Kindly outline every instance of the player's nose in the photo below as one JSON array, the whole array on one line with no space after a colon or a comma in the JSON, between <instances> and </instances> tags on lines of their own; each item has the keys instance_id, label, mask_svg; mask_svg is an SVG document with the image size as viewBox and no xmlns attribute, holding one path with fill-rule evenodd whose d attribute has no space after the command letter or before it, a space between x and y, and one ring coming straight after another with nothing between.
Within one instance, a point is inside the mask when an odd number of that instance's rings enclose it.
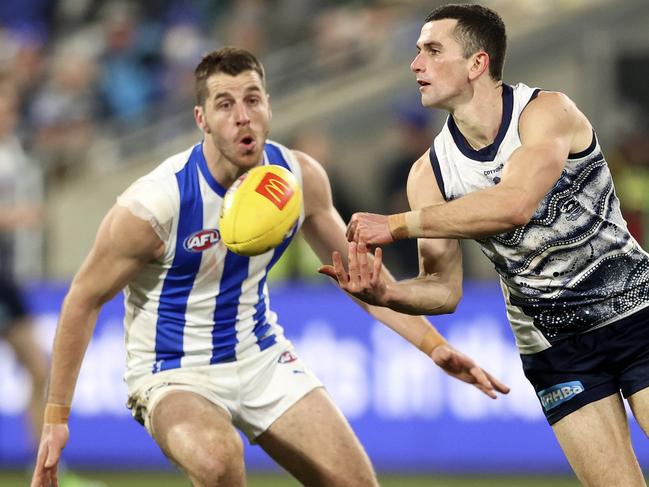
<instances>
[{"instance_id":1,"label":"player's nose","mask_svg":"<svg viewBox=\"0 0 649 487\"><path fill-rule=\"evenodd\" d=\"M250 117L246 108L245 104L240 104L242 105L237 105L235 114L237 126L242 126L246 125L250 123Z\"/></svg>"},{"instance_id":2,"label":"player's nose","mask_svg":"<svg viewBox=\"0 0 649 487\"><path fill-rule=\"evenodd\" d=\"M420 53L418 53L414 58L410 65L411 72L412 71L416 73L420 72L422 70L421 66L420 57Z\"/></svg>"}]
</instances>

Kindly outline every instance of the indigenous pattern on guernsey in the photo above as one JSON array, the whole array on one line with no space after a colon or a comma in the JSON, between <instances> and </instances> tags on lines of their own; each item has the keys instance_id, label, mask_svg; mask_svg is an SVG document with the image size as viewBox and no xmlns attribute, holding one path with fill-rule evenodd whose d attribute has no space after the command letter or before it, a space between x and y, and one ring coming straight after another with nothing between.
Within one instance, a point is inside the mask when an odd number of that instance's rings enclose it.
<instances>
[{"instance_id":1,"label":"indigenous pattern on guernsey","mask_svg":"<svg viewBox=\"0 0 649 487\"><path fill-rule=\"evenodd\" d=\"M601 327L636 312L649 304L649 257L628 232L613 185L611 175L595 134L590 147L577 154L570 154L561 177L543 200L529 223L511 232L478 241L484 253L493 263L500 276L509 319L521 354L535 353L550 347L552 342L564 337ZM477 151L470 147L450 117L431 148L431 162L439 188L447 200L456 199L468 193L498 184L502 170L513 151L521 145L518 130L519 118L527 104L535 98L540 90L519 85L503 87L503 116L500 129L493 144Z\"/></svg>"},{"instance_id":2,"label":"indigenous pattern on guernsey","mask_svg":"<svg viewBox=\"0 0 649 487\"><path fill-rule=\"evenodd\" d=\"M152 373L182 367L190 367L235 361L251 356L285 339L275 313L270 310L266 280L268 272L284 252L304 219L303 208L297 225L278 247L258 256L246 257L231 253L221 241L218 224L221 206L226 190L210 173L200 144L168 159L150 173L135 182L118 199L118 204L127 207L136 215L149 221L165 245L165 255L158 261L149 263L125 289L125 322L127 357L126 381L130 384ZM278 164L290 170L302 181L299 163L288 149L269 140L264 147L264 164Z\"/></svg>"}]
</instances>

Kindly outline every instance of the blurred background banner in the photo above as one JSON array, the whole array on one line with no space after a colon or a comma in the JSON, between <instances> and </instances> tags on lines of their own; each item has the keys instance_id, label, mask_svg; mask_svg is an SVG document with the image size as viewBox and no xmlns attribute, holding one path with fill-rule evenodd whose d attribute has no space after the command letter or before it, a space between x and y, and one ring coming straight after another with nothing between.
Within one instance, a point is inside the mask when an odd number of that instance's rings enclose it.
<instances>
[{"instance_id":1,"label":"blurred background banner","mask_svg":"<svg viewBox=\"0 0 649 487\"><path fill-rule=\"evenodd\" d=\"M512 387L512 393L493 402L470 386L449 378L421 353L383 325L378 324L333 286L326 284L289 283L276 285L270 301L298 352L322 380L364 444L378 471L493 472L523 472L552 473L568 471L568 466L544 418L534 392L521 372L520 361L505 317L500 288L496 283L470 283L465 286L465 296L455 315L438 317L433 321L454 344ZM72 436L64 455L70 464L106 469L119 468L157 468L167 466L167 460L125 407L126 389L122 379L124 359L121 294L104 307L83 365L73 405L70 427ZM8 347L0 341L0 448L0 468L16 468L28 463L30 457L23 411L28 400L28 378L17 366ZM35 314L39 340L45 351L50 347L57 316L67 285L42 283L29 286L27 294ZM274 465L259 447L247 446L246 461L250 469L272 469ZM649 443L636 440L637 456L649 467ZM640 439L640 429L633 423L632 434Z\"/></svg>"}]
</instances>

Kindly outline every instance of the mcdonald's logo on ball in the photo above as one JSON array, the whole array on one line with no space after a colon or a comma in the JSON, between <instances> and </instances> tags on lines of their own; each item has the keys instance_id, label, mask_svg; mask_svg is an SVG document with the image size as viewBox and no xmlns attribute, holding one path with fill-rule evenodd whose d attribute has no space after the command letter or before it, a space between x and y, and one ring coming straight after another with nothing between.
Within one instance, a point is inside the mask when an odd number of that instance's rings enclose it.
<instances>
[{"instance_id":1,"label":"mcdonald's logo on ball","mask_svg":"<svg viewBox=\"0 0 649 487\"><path fill-rule=\"evenodd\" d=\"M273 173L266 173L257 187L256 192L269 199L272 203L276 205L279 210L283 210L284 207L290 199L294 192L293 189L289 183L278 175Z\"/></svg>"}]
</instances>

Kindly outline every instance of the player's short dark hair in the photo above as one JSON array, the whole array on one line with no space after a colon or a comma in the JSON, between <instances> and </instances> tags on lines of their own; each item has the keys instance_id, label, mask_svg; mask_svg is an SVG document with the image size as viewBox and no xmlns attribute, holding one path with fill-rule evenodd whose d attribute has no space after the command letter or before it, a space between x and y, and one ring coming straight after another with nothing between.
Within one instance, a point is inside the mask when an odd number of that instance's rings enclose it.
<instances>
[{"instance_id":1,"label":"player's short dark hair","mask_svg":"<svg viewBox=\"0 0 649 487\"><path fill-rule=\"evenodd\" d=\"M217 73L225 73L232 76L235 76L243 72L251 70L258 73L263 83L265 83L263 66L253 54L246 50L233 47L226 47L213 51L203 57L201 61L195 69L195 81L194 88L197 105L204 105L206 99L209 93L206 82L209 77Z\"/></svg>"},{"instance_id":2,"label":"player's short dark hair","mask_svg":"<svg viewBox=\"0 0 649 487\"><path fill-rule=\"evenodd\" d=\"M464 49L464 57L467 58L480 50L484 50L489 56L490 61L489 68L489 73L492 79L499 81L502 77L506 51L506 29L502 19L494 10L475 4L448 4L435 9L427 17L424 23L445 19L454 19L458 21L453 34Z\"/></svg>"}]
</instances>

